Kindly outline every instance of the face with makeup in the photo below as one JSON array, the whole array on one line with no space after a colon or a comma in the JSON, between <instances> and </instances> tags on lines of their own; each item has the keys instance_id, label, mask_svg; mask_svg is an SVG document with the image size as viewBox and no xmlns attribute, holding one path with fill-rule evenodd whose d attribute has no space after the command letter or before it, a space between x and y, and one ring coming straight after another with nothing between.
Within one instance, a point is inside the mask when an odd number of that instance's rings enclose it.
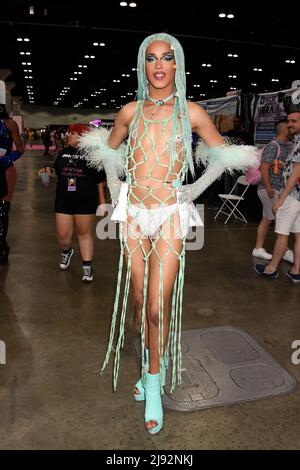
<instances>
[{"instance_id":1,"label":"face with makeup","mask_svg":"<svg viewBox=\"0 0 300 470\"><path fill-rule=\"evenodd\" d=\"M145 58L145 63L146 73L150 87L150 94L152 89L159 89L157 90L168 89L169 95L173 90L173 86L175 75L175 63L174 52L171 48L171 46L168 42L162 41L155 41L149 45L146 51Z\"/></svg>"}]
</instances>

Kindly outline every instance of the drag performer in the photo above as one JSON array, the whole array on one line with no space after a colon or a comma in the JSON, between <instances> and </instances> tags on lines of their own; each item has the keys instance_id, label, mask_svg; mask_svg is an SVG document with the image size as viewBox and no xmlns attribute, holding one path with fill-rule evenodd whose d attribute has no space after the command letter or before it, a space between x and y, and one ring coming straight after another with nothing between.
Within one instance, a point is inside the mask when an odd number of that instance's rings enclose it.
<instances>
[{"instance_id":1,"label":"drag performer","mask_svg":"<svg viewBox=\"0 0 300 470\"><path fill-rule=\"evenodd\" d=\"M9 116L3 103L4 99L1 98L0 111L0 156L2 168L5 170L5 174L7 186L7 192L5 196L1 196L0 203L0 265L8 263L8 257L10 248L7 243L7 236L9 220L9 214L10 206L14 191L17 175L13 162L19 158L20 158L24 150L17 123L12 119ZM16 150L12 152L13 143L15 144Z\"/></svg>"},{"instance_id":2,"label":"drag performer","mask_svg":"<svg viewBox=\"0 0 300 470\"><path fill-rule=\"evenodd\" d=\"M91 166L99 167L104 166L113 204L117 204L111 219L120 222L120 235L121 255L109 344L102 370L106 367L113 349L115 353L114 384L115 390L119 370L120 350L124 343L124 327L130 283L136 312L140 320L142 373L134 389L134 399L138 401L145 400L145 422L147 430L152 434L159 432L163 424L163 412L161 398L166 379L166 369L170 365L171 392L181 381L181 326L185 257L185 243L189 227L202 224L193 202L208 186L226 170L244 169L257 163L256 147L248 146L230 146L226 144L206 112L199 105L186 101L186 79L183 50L179 42L172 36L162 33L147 37L140 46L138 57L138 90L137 101L129 103L122 108L116 117L114 127L110 133L104 129L97 129L81 138L81 145ZM189 185L182 185L189 171L194 175L191 145L192 131L197 133L202 140L197 149L197 158L206 164L206 170L199 180ZM124 258L127 265L124 290L121 295L121 283ZM114 341L116 328L119 328L118 339Z\"/></svg>"}]
</instances>

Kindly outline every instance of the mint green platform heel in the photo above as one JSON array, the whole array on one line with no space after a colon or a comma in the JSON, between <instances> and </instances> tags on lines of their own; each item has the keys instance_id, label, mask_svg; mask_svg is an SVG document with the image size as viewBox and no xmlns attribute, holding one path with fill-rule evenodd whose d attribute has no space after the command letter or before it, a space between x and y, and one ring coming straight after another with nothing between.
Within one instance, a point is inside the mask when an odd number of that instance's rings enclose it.
<instances>
[{"instance_id":1,"label":"mint green platform heel","mask_svg":"<svg viewBox=\"0 0 300 470\"><path fill-rule=\"evenodd\" d=\"M133 394L136 401L145 401L144 382L141 377L136 384L134 388L134 392ZM161 381L161 395L163 395L164 391L163 387L165 386L166 382L167 367L164 359L162 366L161 365L162 370ZM145 361L146 370L148 373L149 367L149 350L145 349L146 360ZM139 389L139 394L135 393L135 389Z\"/></svg>"},{"instance_id":2,"label":"mint green platform heel","mask_svg":"<svg viewBox=\"0 0 300 470\"><path fill-rule=\"evenodd\" d=\"M134 399L137 401L143 401L145 400L144 383L143 379L141 377L136 384L134 388L134 392L133 391ZM145 366L147 373L149 369L149 349L146 349L145 347ZM139 394L135 393L135 390L136 389L140 392L138 393Z\"/></svg>"},{"instance_id":3,"label":"mint green platform heel","mask_svg":"<svg viewBox=\"0 0 300 470\"><path fill-rule=\"evenodd\" d=\"M145 395L145 424L151 421L157 422L157 425L150 429L146 427L150 434L156 434L162 429L163 423L163 412L161 396L161 390L160 373L154 374L149 374L147 371L146 375L144 387Z\"/></svg>"}]
</instances>

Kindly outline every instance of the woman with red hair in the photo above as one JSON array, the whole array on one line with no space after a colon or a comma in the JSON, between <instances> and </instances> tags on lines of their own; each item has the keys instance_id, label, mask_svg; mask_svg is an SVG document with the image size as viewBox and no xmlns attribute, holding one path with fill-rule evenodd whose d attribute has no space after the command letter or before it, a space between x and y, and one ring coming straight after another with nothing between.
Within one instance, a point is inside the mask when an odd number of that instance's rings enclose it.
<instances>
[{"instance_id":1,"label":"woman with red hair","mask_svg":"<svg viewBox=\"0 0 300 470\"><path fill-rule=\"evenodd\" d=\"M54 168L57 176L57 184L55 205L56 219L56 233L59 246L61 250L59 266L62 271L66 270L69 266L74 250L72 247L72 239L74 227L77 235L82 262L83 275L82 280L86 282L93 282L92 257L93 259L94 242L92 232L96 211L99 204L105 203L103 187L101 184L106 179L104 171L99 171L89 168L85 160L81 158L81 154L78 147L79 143L79 137L83 134L91 130L88 126L81 124L75 124L68 127L68 145L59 152L54 164Z\"/></svg>"}]
</instances>

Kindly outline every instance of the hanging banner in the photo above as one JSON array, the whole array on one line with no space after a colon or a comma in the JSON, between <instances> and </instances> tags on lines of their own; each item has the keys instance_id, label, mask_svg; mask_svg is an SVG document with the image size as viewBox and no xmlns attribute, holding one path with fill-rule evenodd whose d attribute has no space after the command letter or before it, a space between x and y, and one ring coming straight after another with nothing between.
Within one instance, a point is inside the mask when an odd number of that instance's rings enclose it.
<instances>
[{"instance_id":1,"label":"hanging banner","mask_svg":"<svg viewBox=\"0 0 300 470\"><path fill-rule=\"evenodd\" d=\"M259 94L253 97L251 107L255 130L254 137L255 135L255 144L259 145L269 143L276 135L276 126L277 122L283 119L286 119L288 111L288 107L291 100L291 96L296 89L291 89L285 90L278 92Z\"/></svg>"},{"instance_id":2,"label":"hanging banner","mask_svg":"<svg viewBox=\"0 0 300 470\"><path fill-rule=\"evenodd\" d=\"M240 106L240 96L229 96L208 100L199 101L197 102L203 109L207 111L220 133L225 133L229 130L233 128L233 118L239 114Z\"/></svg>"}]
</instances>

